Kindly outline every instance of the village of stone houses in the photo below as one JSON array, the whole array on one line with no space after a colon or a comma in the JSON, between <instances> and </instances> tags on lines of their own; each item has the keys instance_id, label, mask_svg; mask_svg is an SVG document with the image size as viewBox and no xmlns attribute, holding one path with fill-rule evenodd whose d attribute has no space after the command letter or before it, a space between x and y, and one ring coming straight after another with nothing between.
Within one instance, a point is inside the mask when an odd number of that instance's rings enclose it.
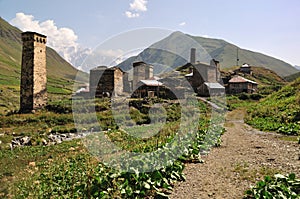
<instances>
[{"instance_id":1,"label":"village of stone houses","mask_svg":"<svg viewBox=\"0 0 300 199\"><path fill-rule=\"evenodd\" d=\"M0 198L177 198L300 198L300 73L284 62L268 56L243 49L222 40L203 38L198 39L204 48L216 43L228 46L221 56L215 53L217 49L207 49L210 56L204 63L199 56L203 50L188 45L182 48L189 58L167 65L168 70L163 70L156 63L160 60L167 60L169 55L158 51L148 51L156 54L157 60L150 60L143 56L111 66L100 64L90 66L90 71L84 72L74 68L47 45L48 40L47 36L36 32L22 32L1 19L0 28L0 169ZM178 36L178 32L170 35L172 43Z\"/></svg>"}]
</instances>

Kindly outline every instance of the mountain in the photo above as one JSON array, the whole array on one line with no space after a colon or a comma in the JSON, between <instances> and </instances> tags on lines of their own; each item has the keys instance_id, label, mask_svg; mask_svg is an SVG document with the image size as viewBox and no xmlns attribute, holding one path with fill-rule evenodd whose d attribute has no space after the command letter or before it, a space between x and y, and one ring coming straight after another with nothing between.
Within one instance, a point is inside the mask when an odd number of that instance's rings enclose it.
<instances>
[{"instance_id":1,"label":"mountain","mask_svg":"<svg viewBox=\"0 0 300 199\"><path fill-rule=\"evenodd\" d=\"M295 65L294 67L298 70L300 70L300 66Z\"/></svg>"},{"instance_id":2,"label":"mountain","mask_svg":"<svg viewBox=\"0 0 300 199\"><path fill-rule=\"evenodd\" d=\"M300 78L300 71L297 73L295 73L291 75L285 77L284 79L287 81L291 82L299 78Z\"/></svg>"},{"instance_id":3,"label":"mountain","mask_svg":"<svg viewBox=\"0 0 300 199\"><path fill-rule=\"evenodd\" d=\"M0 86L0 109L4 107L5 108L11 107L15 108L18 107L21 64L22 46L21 35L22 31L15 27L11 25L0 17ZM50 99L52 95L59 94L70 94L72 90L74 80L77 74L83 77L80 80L84 81L89 76L76 69L62 58L56 51L51 48L47 47L47 79L48 77L47 87Z\"/></svg>"},{"instance_id":4,"label":"mountain","mask_svg":"<svg viewBox=\"0 0 300 199\"><path fill-rule=\"evenodd\" d=\"M160 72L166 70L168 66L175 68L184 64L189 61L190 50L192 47L197 49L197 60L209 63L210 58L213 58L220 61L221 69L228 68L236 65L237 53L238 48L239 64L247 63L253 66L264 67L273 71L283 77L299 72L292 66L285 62L261 53L239 48L235 45L220 39L214 39L188 35L180 32L175 32L166 38L152 45L136 56L132 57L118 65L124 70L128 70L132 62L137 61L144 61L148 63L152 63L154 66L157 65L164 68L155 69L155 72Z\"/></svg>"}]
</instances>

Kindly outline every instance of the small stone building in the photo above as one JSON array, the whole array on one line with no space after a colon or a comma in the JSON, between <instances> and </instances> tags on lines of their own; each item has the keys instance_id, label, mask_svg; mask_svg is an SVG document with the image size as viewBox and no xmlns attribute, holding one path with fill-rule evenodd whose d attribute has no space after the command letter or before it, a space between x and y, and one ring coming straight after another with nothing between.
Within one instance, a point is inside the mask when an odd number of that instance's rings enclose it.
<instances>
[{"instance_id":1,"label":"small stone building","mask_svg":"<svg viewBox=\"0 0 300 199\"><path fill-rule=\"evenodd\" d=\"M251 66L248 64L245 63L240 67L239 72L247 74L252 74Z\"/></svg>"},{"instance_id":2,"label":"small stone building","mask_svg":"<svg viewBox=\"0 0 300 199\"><path fill-rule=\"evenodd\" d=\"M222 87L224 91L226 89L219 83L221 80L219 68L219 62L213 59L212 58L210 65L198 62L193 64L192 63L188 63L184 66L181 68L190 68L190 73L186 75L185 76L188 81L196 93L197 93L202 96L208 96L209 94L208 89L214 89L214 87L206 88L209 84L204 84L207 83L215 83L214 86L216 86L217 90ZM218 86L215 85L218 84Z\"/></svg>"},{"instance_id":3,"label":"small stone building","mask_svg":"<svg viewBox=\"0 0 300 199\"><path fill-rule=\"evenodd\" d=\"M225 93L225 87L220 84L221 80L220 68L219 61L218 61L214 59L211 60L209 65L204 63L194 61L196 60L195 54L196 50L192 48L191 51L191 58L190 63L188 63L180 68L185 70L189 70L189 73L185 75L185 77L188 81L193 89L198 95L203 96L208 96Z\"/></svg>"},{"instance_id":4,"label":"small stone building","mask_svg":"<svg viewBox=\"0 0 300 199\"><path fill-rule=\"evenodd\" d=\"M203 84L199 87L198 88L198 92L200 96L208 97L213 96L220 96L225 95L225 90L224 86L223 86L219 83L216 82L212 83L208 82L204 82L204 84Z\"/></svg>"},{"instance_id":5,"label":"small stone building","mask_svg":"<svg viewBox=\"0 0 300 199\"><path fill-rule=\"evenodd\" d=\"M133 63L133 83L132 88L133 86L133 91L137 89L138 87L138 82L142 80L147 80L152 78L153 76L153 66L141 61Z\"/></svg>"},{"instance_id":6,"label":"small stone building","mask_svg":"<svg viewBox=\"0 0 300 199\"><path fill-rule=\"evenodd\" d=\"M47 103L47 90L46 86L47 82L46 57L46 48L47 36L34 32L22 32L22 39L23 44L22 53L21 77L20 94L20 113L28 113L33 110L38 109L44 107Z\"/></svg>"},{"instance_id":7,"label":"small stone building","mask_svg":"<svg viewBox=\"0 0 300 199\"><path fill-rule=\"evenodd\" d=\"M164 89L163 84L157 80L153 79L147 80L140 80L137 84L138 89L137 89L134 91L132 96L135 97L141 98L148 97L160 96L160 91L161 93Z\"/></svg>"},{"instance_id":8,"label":"small stone building","mask_svg":"<svg viewBox=\"0 0 300 199\"><path fill-rule=\"evenodd\" d=\"M243 93L243 92L248 93L253 93L257 91L258 84L254 81L250 80L240 76L237 75L235 76L229 80L228 85L228 93L232 94Z\"/></svg>"},{"instance_id":9,"label":"small stone building","mask_svg":"<svg viewBox=\"0 0 300 199\"><path fill-rule=\"evenodd\" d=\"M105 66L100 66L91 70L90 71L90 91L91 97L110 97L114 94L115 95L122 95L124 86L123 79L124 72L119 68L117 67L113 67L109 68Z\"/></svg>"}]
</instances>

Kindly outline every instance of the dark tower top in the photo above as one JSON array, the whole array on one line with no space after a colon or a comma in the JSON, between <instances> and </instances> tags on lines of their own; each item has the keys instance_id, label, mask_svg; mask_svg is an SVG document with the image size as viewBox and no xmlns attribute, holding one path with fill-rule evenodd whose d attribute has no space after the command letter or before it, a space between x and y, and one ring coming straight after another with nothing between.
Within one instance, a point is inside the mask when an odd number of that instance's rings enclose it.
<instances>
[{"instance_id":1,"label":"dark tower top","mask_svg":"<svg viewBox=\"0 0 300 199\"><path fill-rule=\"evenodd\" d=\"M196 63L196 49L195 48L191 48L190 57L190 63L193 63L191 64Z\"/></svg>"}]
</instances>

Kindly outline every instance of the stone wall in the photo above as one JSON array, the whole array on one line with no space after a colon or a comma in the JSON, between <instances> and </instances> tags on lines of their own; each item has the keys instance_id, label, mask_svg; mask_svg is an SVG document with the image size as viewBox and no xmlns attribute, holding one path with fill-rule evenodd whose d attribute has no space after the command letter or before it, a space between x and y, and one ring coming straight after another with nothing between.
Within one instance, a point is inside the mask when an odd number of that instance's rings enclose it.
<instances>
[{"instance_id":1,"label":"stone wall","mask_svg":"<svg viewBox=\"0 0 300 199\"><path fill-rule=\"evenodd\" d=\"M110 97L114 94L116 95L120 95L122 94L124 89L123 82L123 71L116 67L109 68L105 67L97 67L99 68L92 69L90 72L90 89L91 97Z\"/></svg>"},{"instance_id":2,"label":"stone wall","mask_svg":"<svg viewBox=\"0 0 300 199\"><path fill-rule=\"evenodd\" d=\"M114 71L114 87L115 95L119 95L118 96L123 94L123 70L122 72L119 68L115 68Z\"/></svg>"}]
</instances>

